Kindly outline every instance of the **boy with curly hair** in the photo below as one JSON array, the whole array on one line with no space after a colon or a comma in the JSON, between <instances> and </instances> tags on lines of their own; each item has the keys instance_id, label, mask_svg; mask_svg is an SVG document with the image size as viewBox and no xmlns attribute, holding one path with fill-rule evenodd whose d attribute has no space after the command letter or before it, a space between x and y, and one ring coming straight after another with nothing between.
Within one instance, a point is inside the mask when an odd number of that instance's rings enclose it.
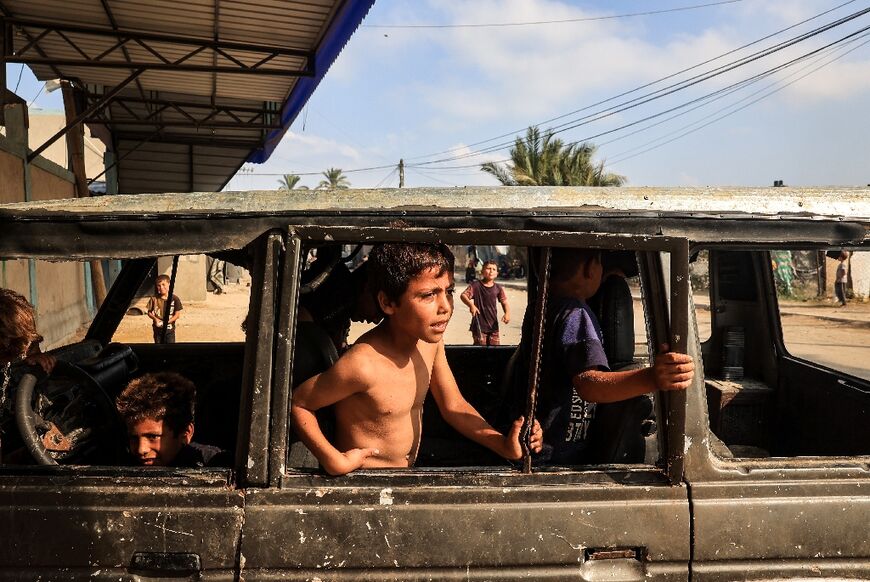
<instances>
[{"instance_id":1,"label":"boy with curly hair","mask_svg":"<svg viewBox=\"0 0 870 582\"><path fill-rule=\"evenodd\" d=\"M118 397L116 403L117 410L127 428L129 451L136 463L145 466L191 467L224 466L229 462L227 453L216 447L193 442L196 387L193 382L175 372L161 372L144 375L131 381Z\"/></svg>"},{"instance_id":2,"label":"boy with curly hair","mask_svg":"<svg viewBox=\"0 0 870 582\"><path fill-rule=\"evenodd\" d=\"M446 359L443 336L453 312L453 256L444 244L387 243L376 246L369 256L370 283L378 305L385 317L377 327L365 334L328 370L304 382L293 392L291 417L295 431L327 472L333 475L345 474L358 468L411 467L415 464L422 432L422 407L425 398L430 389L443 418L464 436L508 459L519 459L522 455L520 436L523 418L516 419L505 436L492 428L461 394ZM335 408L336 435L334 444L325 437L317 421L316 410L331 405ZM529 445L533 451L540 450L542 435L537 423L530 432Z\"/></svg>"}]
</instances>

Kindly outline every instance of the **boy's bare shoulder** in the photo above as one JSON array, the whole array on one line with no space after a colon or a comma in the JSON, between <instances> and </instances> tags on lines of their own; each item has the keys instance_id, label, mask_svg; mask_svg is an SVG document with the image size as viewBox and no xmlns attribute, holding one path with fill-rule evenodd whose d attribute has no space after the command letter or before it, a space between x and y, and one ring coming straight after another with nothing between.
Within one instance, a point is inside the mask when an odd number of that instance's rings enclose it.
<instances>
[{"instance_id":1,"label":"boy's bare shoulder","mask_svg":"<svg viewBox=\"0 0 870 582\"><path fill-rule=\"evenodd\" d=\"M383 367L384 354L373 344L362 339L353 344L339 359L334 366L339 374L362 384L369 385L374 383Z\"/></svg>"}]
</instances>

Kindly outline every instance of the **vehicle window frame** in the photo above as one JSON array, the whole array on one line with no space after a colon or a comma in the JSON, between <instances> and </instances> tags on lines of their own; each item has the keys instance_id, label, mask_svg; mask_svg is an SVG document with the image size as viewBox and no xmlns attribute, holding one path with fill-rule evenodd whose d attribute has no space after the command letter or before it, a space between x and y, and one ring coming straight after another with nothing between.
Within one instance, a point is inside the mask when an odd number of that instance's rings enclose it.
<instances>
[{"instance_id":1,"label":"vehicle window frame","mask_svg":"<svg viewBox=\"0 0 870 582\"><path fill-rule=\"evenodd\" d=\"M703 429L705 436L719 443L703 455L711 468L727 468L740 467L747 470L739 474L784 468L805 470L810 472L820 469L828 470L835 463L838 469L846 472L865 467L870 455L778 456L761 458L728 456L720 453L717 447L727 447L712 430L707 409L709 405L706 390L700 395L703 408ZM759 283L759 301L766 301L768 305L768 326L771 331L775 356L782 356L831 373L854 379L862 384L868 381L820 363L797 356L788 351L784 341L779 302L771 269L764 269L758 274L762 279ZM848 242L841 244L831 240L799 244L778 240L772 240L755 243L693 243L690 247L690 254L703 250L712 251L736 251L765 252L769 260L771 250L804 251L818 251L838 248L870 252L870 240L859 244ZM711 306L711 335L707 342L711 341L715 334L715 313L713 302L716 298L711 274L710 292Z\"/></svg>"},{"instance_id":2,"label":"vehicle window frame","mask_svg":"<svg viewBox=\"0 0 870 582\"><path fill-rule=\"evenodd\" d=\"M186 483L254 485L266 483L266 460L256 464L254 451L268 441L268 392L253 388L262 381L266 386L271 382L275 308L276 299L264 300L277 292L277 277L281 252L284 242L280 231L270 230L244 246L253 250L250 321L258 322L257 333L249 333L245 342L243 380L239 409L236 451L229 451L234 457L232 467L181 468L177 467L140 467L128 465L16 465L0 464L0 479L5 475L38 477L44 475L72 475L80 479L101 479L108 476L136 479L159 477L162 485L182 485ZM122 269L93 318L83 339L76 343L97 342L103 346L110 342L129 305L129 297L139 289L157 262L157 255L125 258L128 264ZM84 258L70 259L76 262L107 259L112 255L94 255ZM71 346L62 346L53 351L69 351ZM238 460L243 458L249 463L243 468ZM195 254L200 252L194 249L183 254ZM200 251L205 255L216 251ZM256 376L264 370L262 379Z\"/></svg>"},{"instance_id":3,"label":"vehicle window frame","mask_svg":"<svg viewBox=\"0 0 870 582\"><path fill-rule=\"evenodd\" d=\"M672 258L669 281L653 282L657 289L662 289L657 304L662 321L658 326L659 337L668 337L672 350L686 352L688 321L688 239L682 237L615 234L538 230L498 231L494 230L421 228L290 225L287 231L281 303L285 308L281 318L279 335L290 337L277 345L276 360L280 365L275 377L275 387L282 387L286 397L276 398L272 426L277 428L271 443L271 483L277 485L299 479L318 479L326 477L314 471L287 466L289 408L292 391L290 387L298 300L297 283L300 277L302 264L301 249L305 243L343 243L347 244L402 241L453 244L503 244L507 237L516 246L597 248L610 250L655 251L666 253ZM664 445L666 449L664 473L672 484L682 479L686 408L685 392L664 400L666 413L659 417L665 425ZM434 474L468 475L470 481L479 482L480 475L506 475L502 468L470 467L451 467L443 471L433 471ZM357 471L341 479L367 479L366 475L408 474L408 469L399 470ZM414 474L429 473L427 469L411 469ZM655 467L644 466L644 470L660 470ZM517 475L523 474L515 470L506 474ZM532 475L546 475L546 472L536 472ZM671 310L671 305L682 306Z\"/></svg>"}]
</instances>

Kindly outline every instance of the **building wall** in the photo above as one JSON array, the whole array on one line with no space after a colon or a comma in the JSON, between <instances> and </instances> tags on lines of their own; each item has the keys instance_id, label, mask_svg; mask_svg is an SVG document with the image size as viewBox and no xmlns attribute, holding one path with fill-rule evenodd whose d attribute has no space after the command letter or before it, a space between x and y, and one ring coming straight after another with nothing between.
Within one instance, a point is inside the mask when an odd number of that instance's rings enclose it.
<instances>
[{"instance_id":1,"label":"building wall","mask_svg":"<svg viewBox=\"0 0 870 582\"><path fill-rule=\"evenodd\" d=\"M29 114L29 127L28 131L30 147L34 150L66 126L65 112L50 110L31 110ZM89 128L85 125L84 132L84 146L86 173L87 177L93 177L101 173L104 169L103 160L105 146L100 140L92 136ZM47 160L66 168L68 164L68 151L66 139L62 138L56 141L40 155Z\"/></svg>"},{"instance_id":2,"label":"building wall","mask_svg":"<svg viewBox=\"0 0 870 582\"><path fill-rule=\"evenodd\" d=\"M86 264L78 262L63 263L26 260L0 260L0 285L22 293L36 308L38 329L45 339L42 348L46 350L69 342L92 318L87 299L90 282ZM42 157L25 167L28 148L28 136L23 106L17 105L6 109L6 125L4 135L0 135L0 203L56 199L74 197L74 175L64 167ZM30 147L38 147L39 143L30 140Z\"/></svg>"},{"instance_id":3,"label":"building wall","mask_svg":"<svg viewBox=\"0 0 870 582\"><path fill-rule=\"evenodd\" d=\"M0 150L0 180L0 203L8 203L20 201L24 199L24 163L22 159L5 151ZM6 140L4 135L0 140Z\"/></svg>"}]
</instances>

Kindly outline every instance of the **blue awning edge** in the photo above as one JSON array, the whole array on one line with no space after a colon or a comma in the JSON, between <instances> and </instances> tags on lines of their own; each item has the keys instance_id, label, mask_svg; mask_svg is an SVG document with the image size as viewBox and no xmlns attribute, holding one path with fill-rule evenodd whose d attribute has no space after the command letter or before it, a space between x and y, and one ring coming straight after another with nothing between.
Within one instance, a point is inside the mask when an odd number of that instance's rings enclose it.
<instances>
[{"instance_id":1,"label":"blue awning edge","mask_svg":"<svg viewBox=\"0 0 870 582\"><path fill-rule=\"evenodd\" d=\"M246 162L261 164L268 160L276 147L305 105L329 69L337 58L376 0L347 0L341 7L332 21L315 53L314 60L316 71L315 76L299 78L282 109L281 116L282 128L272 130L267 136L263 146L253 151Z\"/></svg>"}]
</instances>

